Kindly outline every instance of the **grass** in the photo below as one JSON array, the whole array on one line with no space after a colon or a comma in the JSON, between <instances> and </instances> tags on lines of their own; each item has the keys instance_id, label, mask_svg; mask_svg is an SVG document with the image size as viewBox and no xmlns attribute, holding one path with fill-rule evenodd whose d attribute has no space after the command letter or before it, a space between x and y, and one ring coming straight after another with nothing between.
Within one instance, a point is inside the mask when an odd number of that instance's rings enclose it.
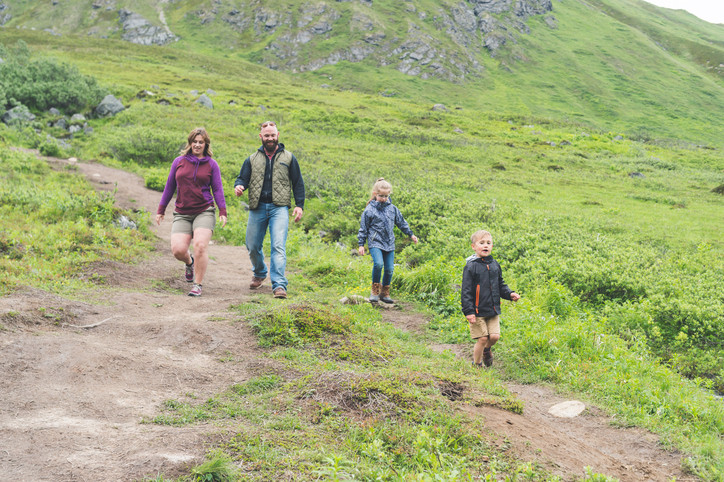
<instances>
[{"instance_id":1,"label":"grass","mask_svg":"<svg viewBox=\"0 0 724 482\"><path fill-rule=\"evenodd\" d=\"M145 255L152 243L146 223L138 222L141 214L124 212L115 207L113 197L97 194L85 180L68 170L52 171L45 161L37 159L35 155L10 149L12 139L0 142L5 153L4 160L6 175L1 179L0 212L0 267L4 280L0 292L4 294L22 285L30 285L54 292L70 294L89 286L95 278L82 276L86 267L99 260L125 261ZM142 227L138 230L122 229L115 225L116 220L122 213ZM15 134L6 130L1 135L12 138Z\"/></svg>"},{"instance_id":2,"label":"grass","mask_svg":"<svg viewBox=\"0 0 724 482\"><path fill-rule=\"evenodd\" d=\"M295 303L278 307L261 298L235 309L240 323L249 323L277 370L201 401L185 394L169 401L147 421L175 425L206 422L239 424L238 432L218 447L246 470L240 477L264 481L289 472L301 478L413 478L429 473L447 481L476 476L550 479L540 467L525 465L480 439L481 424L456 412L457 403L490 403L524 413L494 371L472 376L471 368L449 353L435 354L426 346L432 342L469 343L459 310L459 280L472 232L483 226L492 233L507 283L524 296L517 305L504 305L504 337L497 348L509 360L507 375L524 382L546 381L604 408L624 425L643 426L686 454L685 469L706 480L719 480L724 472L722 402L713 396L724 387L722 332L724 249L720 219L724 202L717 189L724 184L718 106L719 79L674 55L665 55L666 77L654 77L659 62L640 18L619 19L565 3L556 5L559 30L539 30L520 41L529 50L550 43L531 64L517 62L491 84L449 85L351 63L296 77L214 54L210 44L193 52L84 39L4 28L3 42L22 38L44 54L69 60L124 100L128 108L114 118L89 120L95 133L74 138L66 155L94 159L140 173L157 189L164 179L175 148L193 126L208 128L225 183L231 223L219 236L229 244L242 245L247 214L228 193L244 158L258 146L257 124L270 118L279 124L283 142L300 160L307 188L306 216L290 230L288 249ZM2 179L0 267L10 286L28 285L66 294L82 288L76 269L95 259L148 250L147 231L123 231L111 225L117 210L71 172L54 172L33 156L8 147L39 147L48 132L42 117L27 129L0 128L9 176ZM370 258L353 257L359 218L374 180L382 175L393 183L393 198L421 242L414 246L398 236L394 294L424 307L432 319L425 334L404 333L385 323L370 306L331 307L343 295L368 293ZM214 111L197 107L189 90L215 89ZM624 52L609 47L623 30L635 47ZM170 102L164 105L135 97L146 88ZM314 88L323 72L334 76L332 89ZM430 112L430 103L443 95L449 112ZM378 95L384 83L400 93L395 98ZM682 27L667 26L666 36L683 36ZM462 402L446 397L462 389ZM589 473L589 480L606 480L604 475ZM486 62L487 69L506 59Z\"/></svg>"}]
</instances>

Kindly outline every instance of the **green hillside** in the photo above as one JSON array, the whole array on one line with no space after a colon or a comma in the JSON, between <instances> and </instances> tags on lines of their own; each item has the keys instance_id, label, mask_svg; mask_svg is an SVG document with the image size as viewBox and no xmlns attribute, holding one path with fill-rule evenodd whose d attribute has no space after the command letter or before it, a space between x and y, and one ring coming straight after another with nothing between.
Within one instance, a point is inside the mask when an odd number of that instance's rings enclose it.
<instances>
[{"instance_id":1,"label":"green hillside","mask_svg":"<svg viewBox=\"0 0 724 482\"><path fill-rule=\"evenodd\" d=\"M133 2L121 1L93 8L87 2L67 1L50 7L35 2L7 1L12 17L3 28L47 29L57 34L120 39L124 32L117 13L122 7L143 16L154 27L162 28L161 15L178 39L167 44L168 49L207 54L233 64L245 59L279 70L298 71L298 76L316 86L326 84L339 89L390 95L416 102L424 101L511 115L549 117L580 124L582 128L624 132L641 140L663 138L723 146L721 113L724 109L724 26L710 24L684 13L658 8L644 2L624 0L569 1L555 2L550 12L518 18L508 11L489 16L506 26L507 42L494 52L482 46L485 36L498 35L500 28L487 34L463 32L459 24L451 23L456 11L454 1L430 1L321 2L314 8L304 2L288 0L272 7L226 1ZM419 66L420 75L407 75L397 70L408 43L436 52L435 61ZM330 30L297 44L289 42L319 23ZM361 49L376 45L359 63L344 59L352 47ZM340 60L332 65L320 66L337 53ZM396 56L390 53L395 47L404 51ZM442 65L437 75L431 64Z\"/></svg>"},{"instance_id":2,"label":"green hillside","mask_svg":"<svg viewBox=\"0 0 724 482\"><path fill-rule=\"evenodd\" d=\"M683 14L666 14L639 3L607 2L558 2L553 5L558 28L552 29L540 18L528 18L531 31L495 58L481 56L482 75L457 84L412 76L366 62L344 63L301 74L271 70L255 62L254 46L227 52L206 29L183 14L203 8L202 1L163 4L172 31L183 23L190 37L165 46L141 46L118 40L18 29L24 12L0 30L0 40L9 56L20 40L28 45L33 57L71 64L122 100L127 109L112 118L96 119L85 109L93 132L70 133L47 124L59 117L39 110L35 121L11 127L0 124L0 140L5 150L32 147L47 153L97 160L143 174L149 187L162 188L170 162L189 129L202 124L209 130L227 189L230 225L217 233L219 241L243 246L246 214L229 190L244 158L258 146L258 124L271 118L279 124L283 143L300 159L308 193L304 221L290 232L289 259L295 270L289 293L324 308L321 318L368 334L395 361L386 373L409 391L398 393L378 379L379 389L400 397L400 408L413 396L413 410L404 411L401 439L410 444L420 427L447 427L449 466L439 466L441 480L455 480L454 468L475 466L465 423L435 416L420 420L426 400L402 354L420 350L382 328L379 332L367 307L335 309L332 302L347 294L367 294L369 287L369 260L349 256L373 179L383 176L393 184L393 198L422 242L417 246L398 240L394 294L427 310L431 319L425 336L443 343L468 344L468 335L458 307L461 267L470 253L469 234L483 226L492 232L507 282L524 296L520 303L504 307L504 336L497 348L509 361L504 372L485 374L497 388L503 376L526 382L549 382L600 406L626 424L655 431L664 445L684 452L684 469L705 480L720 480L724 472L724 406L715 395L724 392L724 285L722 109L724 89L720 73L702 60L721 53L721 26L709 26ZM106 199L78 199L62 175L37 188L50 174L26 155L10 155L11 176L2 177L0 259L4 293L28 285L71 297L88 285L74 271L103 255L119 260L125 251L136 260L148 245L147 231L134 238L111 227L115 212ZM304 376L319 377L329 366L313 357L332 343L317 332L309 339L293 330L299 312L264 305L237 308L256 327L260 343ZM365 453L374 442L347 418L325 417L335 411L321 406L319 418L362 445L341 447L326 439L321 446L342 460L364 460L364 476L394 480L385 462ZM196 423L189 412L224 419L212 406L170 403L155 423ZM256 433L259 453L234 444L232 453L259 461L258 481L282 471L261 453L276 435ZM459 368L414 355L426 375L459 382ZM335 360L333 370L371 370L368 351ZM289 397L303 388L264 378L265 390L278 390ZM193 101L210 88L214 109L205 109ZM8 91L11 59L0 66L3 94ZM52 219L60 220L48 237L39 234ZM425 473L421 466L404 466L405 474ZM246 389L238 387L218 399L234 398ZM397 3L378 3L403 17ZM680 49L661 50L656 44L676 43ZM27 220L18 214L18 205L33 213ZM510 403L500 388L495 403ZM445 103L447 111L432 111L432 103ZM360 8L355 2L342 2L341 8ZM28 78L25 87L43 91ZM499 472L516 477L514 468Z\"/></svg>"}]
</instances>

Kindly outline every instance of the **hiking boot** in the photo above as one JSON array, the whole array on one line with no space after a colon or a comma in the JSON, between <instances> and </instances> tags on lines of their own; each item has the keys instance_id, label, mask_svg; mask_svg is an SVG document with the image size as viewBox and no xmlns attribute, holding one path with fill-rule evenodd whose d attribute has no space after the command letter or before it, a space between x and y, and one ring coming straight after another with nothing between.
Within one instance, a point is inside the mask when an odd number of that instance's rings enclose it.
<instances>
[{"instance_id":1,"label":"hiking boot","mask_svg":"<svg viewBox=\"0 0 724 482\"><path fill-rule=\"evenodd\" d=\"M250 289L257 289L261 287L265 278L261 278L254 276L251 281L250 285Z\"/></svg>"},{"instance_id":2,"label":"hiking boot","mask_svg":"<svg viewBox=\"0 0 724 482\"><path fill-rule=\"evenodd\" d=\"M380 300L381 301L388 304L393 304L394 302L389 296L390 291L390 287L391 286L387 285L381 287Z\"/></svg>"},{"instance_id":3,"label":"hiking boot","mask_svg":"<svg viewBox=\"0 0 724 482\"><path fill-rule=\"evenodd\" d=\"M276 298L282 299L286 299L287 295L287 294L286 290L282 287L277 287L277 288L273 290L273 296Z\"/></svg>"},{"instance_id":4,"label":"hiking boot","mask_svg":"<svg viewBox=\"0 0 724 482\"><path fill-rule=\"evenodd\" d=\"M186 282L192 283L194 280L194 259L192 254L191 256L191 264L186 264L185 273L185 278Z\"/></svg>"},{"instance_id":5,"label":"hiking boot","mask_svg":"<svg viewBox=\"0 0 724 482\"><path fill-rule=\"evenodd\" d=\"M191 290L189 291L188 296L199 297L201 296L202 289L202 285L200 284L194 284Z\"/></svg>"},{"instance_id":6,"label":"hiking boot","mask_svg":"<svg viewBox=\"0 0 724 482\"><path fill-rule=\"evenodd\" d=\"M483 354L483 362L486 367L488 367L492 366L493 362L493 356L491 348L485 348Z\"/></svg>"},{"instance_id":7,"label":"hiking boot","mask_svg":"<svg viewBox=\"0 0 724 482\"><path fill-rule=\"evenodd\" d=\"M378 302L380 298L379 296L381 288L381 284L379 283L372 283L371 294L369 298L369 301L373 303L377 303Z\"/></svg>"}]
</instances>

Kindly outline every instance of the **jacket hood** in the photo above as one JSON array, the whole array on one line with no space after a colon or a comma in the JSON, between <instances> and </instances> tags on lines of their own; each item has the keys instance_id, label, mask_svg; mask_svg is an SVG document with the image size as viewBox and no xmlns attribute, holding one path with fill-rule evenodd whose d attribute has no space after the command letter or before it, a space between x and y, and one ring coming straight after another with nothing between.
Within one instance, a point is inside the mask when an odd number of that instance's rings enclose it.
<instances>
[{"instance_id":1,"label":"jacket hood","mask_svg":"<svg viewBox=\"0 0 724 482\"><path fill-rule=\"evenodd\" d=\"M206 163L212 158L208 156L205 156L201 158L199 158L191 154L187 154L189 155L184 155L183 158L187 161L193 164L197 164Z\"/></svg>"},{"instance_id":2,"label":"jacket hood","mask_svg":"<svg viewBox=\"0 0 724 482\"><path fill-rule=\"evenodd\" d=\"M380 202L376 200L371 200L369 204L373 207L379 209L383 209L388 206L392 204L388 197L388 201Z\"/></svg>"}]
</instances>

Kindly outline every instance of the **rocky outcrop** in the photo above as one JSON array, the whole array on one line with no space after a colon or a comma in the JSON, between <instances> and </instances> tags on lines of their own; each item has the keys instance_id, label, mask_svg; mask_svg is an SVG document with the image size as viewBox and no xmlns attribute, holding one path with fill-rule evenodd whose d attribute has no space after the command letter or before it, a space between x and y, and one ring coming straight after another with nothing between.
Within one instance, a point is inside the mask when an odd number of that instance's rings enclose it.
<instances>
[{"instance_id":1,"label":"rocky outcrop","mask_svg":"<svg viewBox=\"0 0 724 482\"><path fill-rule=\"evenodd\" d=\"M178 37L165 28L152 25L147 19L136 13L123 9L119 10L119 18L122 28L122 39L134 43L144 45L164 45L174 41L178 41Z\"/></svg>"},{"instance_id":2,"label":"rocky outcrop","mask_svg":"<svg viewBox=\"0 0 724 482\"><path fill-rule=\"evenodd\" d=\"M4 123L8 125L16 125L26 123L35 120L35 115L31 113L27 107L21 104L11 109L4 113L0 119Z\"/></svg>"},{"instance_id":3,"label":"rocky outcrop","mask_svg":"<svg viewBox=\"0 0 724 482\"><path fill-rule=\"evenodd\" d=\"M252 33L256 42L263 42L266 36L274 34L274 39L269 42L258 57L269 68L297 72L314 70L344 61L355 62L366 60L381 66L392 66L403 73L424 78L433 77L456 81L481 73L483 69L479 57L482 51L495 58L507 44L516 44L519 36L531 33L526 21L531 16L548 14L552 9L551 0L462 0L433 12L424 11L410 1L406 6L408 29L405 35L390 35L384 23L373 9L372 2L351 0L359 5L351 10L338 4L347 2L321 0L301 6L297 11L279 11L263 5L245 10L243 4L223 13L210 11L198 13L207 21L218 16L240 33ZM353 39L347 45L331 51L317 46L336 36L342 36ZM555 29L555 19L549 14L545 20L550 27Z\"/></svg>"},{"instance_id":4,"label":"rocky outcrop","mask_svg":"<svg viewBox=\"0 0 724 482\"><path fill-rule=\"evenodd\" d=\"M12 17L12 15L10 14L8 6L4 3L0 1L0 26L2 26L9 21Z\"/></svg>"},{"instance_id":5,"label":"rocky outcrop","mask_svg":"<svg viewBox=\"0 0 724 482\"><path fill-rule=\"evenodd\" d=\"M213 103L211 99L205 94L202 94L195 102L206 108L211 109L213 109Z\"/></svg>"},{"instance_id":6,"label":"rocky outcrop","mask_svg":"<svg viewBox=\"0 0 724 482\"><path fill-rule=\"evenodd\" d=\"M103 117L112 116L120 112L125 109L121 101L114 97L114 96L110 94L105 97L95 109L95 115L99 117Z\"/></svg>"}]
</instances>

